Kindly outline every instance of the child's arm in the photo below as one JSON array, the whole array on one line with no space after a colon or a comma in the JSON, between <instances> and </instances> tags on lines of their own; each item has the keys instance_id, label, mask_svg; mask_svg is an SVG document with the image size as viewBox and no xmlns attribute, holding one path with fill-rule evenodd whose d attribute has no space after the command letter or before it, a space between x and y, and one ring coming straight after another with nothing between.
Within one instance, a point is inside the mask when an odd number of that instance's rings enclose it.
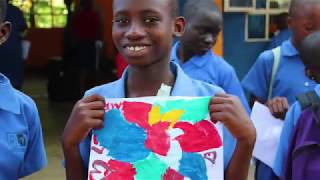
<instances>
[{"instance_id":1,"label":"child's arm","mask_svg":"<svg viewBox=\"0 0 320 180\"><path fill-rule=\"evenodd\" d=\"M226 179L246 180L248 175L250 159L251 159L253 149L255 142L256 136L256 132L254 127L240 101L236 96L225 94L218 94L211 98L209 107L211 119L214 122L220 121L229 130L233 137L237 140L237 144L231 160L225 173Z\"/></svg>"},{"instance_id":2,"label":"child's arm","mask_svg":"<svg viewBox=\"0 0 320 180\"><path fill-rule=\"evenodd\" d=\"M80 180L82 179L86 179L87 172L84 168L83 162L81 158L79 146L80 142L87 136L92 129L98 129L103 127L104 105L104 98L100 96L96 95L92 95L84 98L76 103L73 109L63 133L62 142L65 159L66 175L67 179L76 179Z\"/></svg>"}]
</instances>

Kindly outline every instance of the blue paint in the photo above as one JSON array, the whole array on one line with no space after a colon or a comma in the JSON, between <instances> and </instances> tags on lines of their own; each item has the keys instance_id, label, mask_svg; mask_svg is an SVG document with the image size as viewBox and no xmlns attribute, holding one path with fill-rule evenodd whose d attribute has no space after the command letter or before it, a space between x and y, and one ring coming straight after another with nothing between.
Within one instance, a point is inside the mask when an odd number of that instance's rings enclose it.
<instances>
[{"instance_id":1,"label":"blue paint","mask_svg":"<svg viewBox=\"0 0 320 180\"><path fill-rule=\"evenodd\" d=\"M108 155L114 159L125 162L132 163L139 160L145 159L149 155L150 151L145 148L144 144L147 137L145 130L135 124L131 124L126 121L119 110L112 110L105 113L105 121L104 128L94 132L97 136L98 141L100 142L102 146L107 148L109 151Z\"/></svg>"},{"instance_id":2,"label":"blue paint","mask_svg":"<svg viewBox=\"0 0 320 180\"><path fill-rule=\"evenodd\" d=\"M206 165L204 160L202 156L200 154L192 153L184 153L182 154L182 158L180 161L179 174L180 172L183 176L188 177L193 180L207 180L208 178L206 173L207 173Z\"/></svg>"}]
</instances>

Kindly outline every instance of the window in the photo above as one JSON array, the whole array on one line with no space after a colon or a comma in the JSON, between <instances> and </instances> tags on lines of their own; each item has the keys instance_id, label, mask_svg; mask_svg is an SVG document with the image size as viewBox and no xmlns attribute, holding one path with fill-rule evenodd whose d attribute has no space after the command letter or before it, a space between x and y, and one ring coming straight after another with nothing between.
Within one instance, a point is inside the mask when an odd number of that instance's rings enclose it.
<instances>
[{"instance_id":1,"label":"window","mask_svg":"<svg viewBox=\"0 0 320 180\"><path fill-rule=\"evenodd\" d=\"M25 18L27 22L30 27L43 28L60 28L65 26L67 19L67 11L64 2L64 0L11 0L12 4L13 4L18 7L24 12Z\"/></svg>"},{"instance_id":2,"label":"window","mask_svg":"<svg viewBox=\"0 0 320 180\"><path fill-rule=\"evenodd\" d=\"M224 0L224 6L225 12L246 12L245 33L245 37L246 41L250 42L263 41L268 41L272 37L272 33L270 33L270 29L272 29L272 21L276 15L284 12L288 12L289 5L291 0Z\"/></svg>"}]
</instances>

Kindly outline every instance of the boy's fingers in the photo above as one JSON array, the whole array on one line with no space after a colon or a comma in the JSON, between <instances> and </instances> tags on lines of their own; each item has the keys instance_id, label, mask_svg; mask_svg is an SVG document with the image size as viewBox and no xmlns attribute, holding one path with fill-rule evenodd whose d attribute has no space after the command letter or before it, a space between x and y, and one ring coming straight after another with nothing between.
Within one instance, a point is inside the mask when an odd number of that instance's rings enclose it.
<instances>
[{"instance_id":1,"label":"boy's fingers","mask_svg":"<svg viewBox=\"0 0 320 180\"><path fill-rule=\"evenodd\" d=\"M104 109L105 105L104 101L93 101L95 102L91 102L87 104L89 109L96 110L100 110Z\"/></svg>"},{"instance_id":2,"label":"boy's fingers","mask_svg":"<svg viewBox=\"0 0 320 180\"><path fill-rule=\"evenodd\" d=\"M225 93L218 93L214 95L216 96L214 97L226 97L224 98L231 96Z\"/></svg>"},{"instance_id":3,"label":"boy's fingers","mask_svg":"<svg viewBox=\"0 0 320 180\"><path fill-rule=\"evenodd\" d=\"M211 104L222 104L227 102L227 97L215 96L213 96L210 101Z\"/></svg>"},{"instance_id":4,"label":"boy's fingers","mask_svg":"<svg viewBox=\"0 0 320 180\"><path fill-rule=\"evenodd\" d=\"M104 122L100 119L90 119L90 121L88 123L89 129L97 129L98 127L98 129L103 127L104 126Z\"/></svg>"},{"instance_id":5,"label":"boy's fingers","mask_svg":"<svg viewBox=\"0 0 320 180\"><path fill-rule=\"evenodd\" d=\"M90 113L90 117L94 118L98 118L102 120L103 120L105 112L104 110L92 110L88 113Z\"/></svg>"},{"instance_id":6,"label":"boy's fingers","mask_svg":"<svg viewBox=\"0 0 320 180\"><path fill-rule=\"evenodd\" d=\"M96 94L94 94L89 96L88 96L82 99L84 100L81 100L85 103L89 103L95 101L103 101L104 103L104 97L101 96Z\"/></svg>"}]
</instances>

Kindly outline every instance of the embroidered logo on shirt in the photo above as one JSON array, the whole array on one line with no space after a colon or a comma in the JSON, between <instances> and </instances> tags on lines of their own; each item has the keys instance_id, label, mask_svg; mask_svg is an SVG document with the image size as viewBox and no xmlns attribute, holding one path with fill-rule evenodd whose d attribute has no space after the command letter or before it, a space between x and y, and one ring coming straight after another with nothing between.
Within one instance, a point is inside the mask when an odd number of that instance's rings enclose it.
<instances>
[{"instance_id":1,"label":"embroidered logo on shirt","mask_svg":"<svg viewBox=\"0 0 320 180\"><path fill-rule=\"evenodd\" d=\"M9 147L10 146L14 148L23 149L27 146L27 138L25 134L21 133L8 133L7 135Z\"/></svg>"}]
</instances>

